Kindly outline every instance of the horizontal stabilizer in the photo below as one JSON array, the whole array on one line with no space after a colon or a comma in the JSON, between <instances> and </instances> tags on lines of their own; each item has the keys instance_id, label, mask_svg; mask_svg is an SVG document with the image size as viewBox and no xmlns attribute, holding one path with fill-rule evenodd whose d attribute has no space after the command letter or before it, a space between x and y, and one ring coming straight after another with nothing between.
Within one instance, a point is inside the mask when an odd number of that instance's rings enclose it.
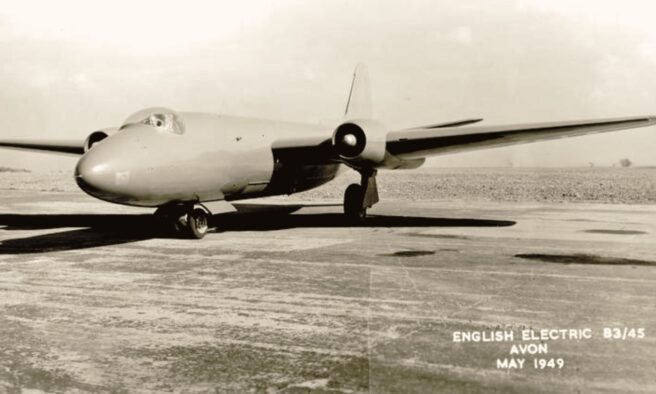
<instances>
[{"instance_id":1,"label":"horizontal stabilizer","mask_svg":"<svg viewBox=\"0 0 656 394\"><path fill-rule=\"evenodd\" d=\"M411 128L407 130L422 129L432 129L437 128L454 127L458 127L476 123L480 122L484 119L480 118L474 118L472 119L466 119L436 124L417 127Z\"/></svg>"}]
</instances>

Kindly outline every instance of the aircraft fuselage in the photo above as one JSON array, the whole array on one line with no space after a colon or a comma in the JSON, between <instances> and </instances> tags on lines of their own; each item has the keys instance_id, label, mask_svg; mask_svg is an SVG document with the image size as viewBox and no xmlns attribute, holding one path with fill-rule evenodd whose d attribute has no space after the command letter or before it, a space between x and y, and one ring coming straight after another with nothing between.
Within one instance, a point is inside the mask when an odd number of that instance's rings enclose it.
<instances>
[{"instance_id":1,"label":"aircraft fuselage","mask_svg":"<svg viewBox=\"0 0 656 394\"><path fill-rule=\"evenodd\" d=\"M76 180L82 189L93 196L108 201L127 205L157 207L170 202L199 202L221 200L230 200L292 193L310 189L332 180L339 171L340 164L316 165L283 163L275 159L271 146L276 139L331 134L329 129L315 125L246 118L200 113L180 113L184 123L184 132L177 134L142 123L125 124L119 131L96 144L79 161L75 172Z\"/></svg>"}]
</instances>

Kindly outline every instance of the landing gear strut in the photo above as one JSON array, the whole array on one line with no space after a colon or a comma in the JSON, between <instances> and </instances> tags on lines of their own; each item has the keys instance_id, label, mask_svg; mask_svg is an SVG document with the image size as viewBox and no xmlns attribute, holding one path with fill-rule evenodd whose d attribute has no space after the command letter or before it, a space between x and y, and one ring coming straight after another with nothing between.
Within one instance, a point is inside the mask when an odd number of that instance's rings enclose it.
<instances>
[{"instance_id":1,"label":"landing gear strut","mask_svg":"<svg viewBox=\"0 0 656 394\"><path fill-rule=\"evenodd\" d=\"M201 239L207 234L209 227L209 212L202 206L190 204L172 204L162 206L157 209L155 215L164 229L172 231L175 235L196 239Z\"/></svg>"},{"instance_id":2,"label":"landing gear strut","mask_svg":"<svg viewBox=\"0 0 656 394\"><path fill-rule=\"evenodd\" d=\"M361 184L352 184L347 187L344 196L344 213L347 218L352 221L360 221L366 217L366 210L379 201L376 180L376 173L375 169L370 171L361 171Z\"/></svg>"}]
</instances>

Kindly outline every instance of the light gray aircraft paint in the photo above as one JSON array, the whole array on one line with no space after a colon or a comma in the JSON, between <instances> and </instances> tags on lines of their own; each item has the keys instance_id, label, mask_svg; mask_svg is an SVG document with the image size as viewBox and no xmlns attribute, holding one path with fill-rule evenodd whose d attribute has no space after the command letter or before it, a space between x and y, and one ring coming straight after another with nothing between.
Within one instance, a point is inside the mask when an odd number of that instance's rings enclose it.
<instances>
[{"instance_id":1,"label":"light gray aircraft paint","mask_svg":"<svg viewBox=\"0 0 656 394\"><path fill-rule=\"evenodd\" d=\"M210 213L201 203L212 201L230 201L248 198L295 193L313 188L331 181L345 165L362 174L361 185L351 184L345 193L344 211L352 219L363 219L367 209L378 201L375 178L377 169L409 169L421 166L428 156L647 126L656 124L656 117L648 116L582 121L542 123L504 126L465 126L476 123L482 119L467 119L402 130L390 130L372 118L369 83L365 66L359 65L355 71L343 122L334 128L305 124L190 112L177 112L164 108L151 108L134 113L119 127L95 131L84 141L0 141L0 146L19 149L40 150L81 155L75 170L76 182L86 193L106 201L135 206L158 207L157 214L181 232L200 239L207 230L207 217Z\"/></svg>"}]
</instances>

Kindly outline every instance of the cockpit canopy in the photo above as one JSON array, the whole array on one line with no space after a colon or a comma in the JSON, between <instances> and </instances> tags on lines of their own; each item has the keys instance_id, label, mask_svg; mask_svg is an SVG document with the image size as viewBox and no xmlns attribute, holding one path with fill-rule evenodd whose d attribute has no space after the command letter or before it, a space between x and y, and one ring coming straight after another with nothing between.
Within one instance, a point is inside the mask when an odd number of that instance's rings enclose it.
<instances>
[{"instance_id":1,"label":"cockpit canopy","mask_svg":"<svg viewBox=\"0 0 656 394\"><path fill-rule=\"evenodd\" d=\"M185 131L185 125L183 119L174 111L170 109L159 107L149 108L137 112L128 117L120 128L121 129L134 124L142 124L153 127L159 131L164 131L176 134L183 134Z\"/></svg>"}]
</instances>

